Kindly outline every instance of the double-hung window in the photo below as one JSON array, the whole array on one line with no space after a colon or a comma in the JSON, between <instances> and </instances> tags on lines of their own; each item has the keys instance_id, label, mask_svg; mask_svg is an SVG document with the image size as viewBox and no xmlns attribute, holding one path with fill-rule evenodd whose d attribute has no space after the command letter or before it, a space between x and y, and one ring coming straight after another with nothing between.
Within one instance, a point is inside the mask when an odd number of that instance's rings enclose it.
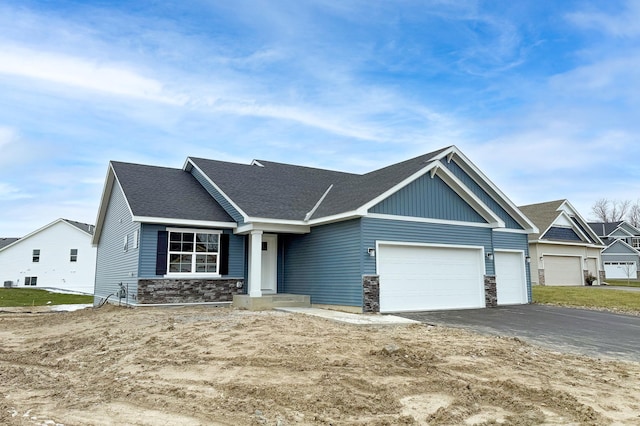
<instances>
[{"instance_id":1,"label":"double-hung window","mask_svg":"<svg viewBox=\"0 0 640 426\"><path fill-rule=\"evenodd\" d=\"M40 249L33 249L32 254L32 262L36 263L39 262L40 258Z\"/></svg>"},{"instance_id":2,"label":"double-hung window","mask_svg":"<svg viewBox=\"0 0 640 426\"><path fill-rule=\"evenodd\" d=\"M78 254L78 249L70 249L70 262L77 262Z\"/></svg>"},{"instance_id":3,"label":"double-hung window","mask_svg":"<svg viewBox=\"0 0 640 426\"><path fill-rule=\"evenodd\" d=\"M220 231L189 230L181 229L170 229L168 233L168 274L187 274L191 273L200 274L219 274L219 263Z\"/></svg>"}]
</instances>

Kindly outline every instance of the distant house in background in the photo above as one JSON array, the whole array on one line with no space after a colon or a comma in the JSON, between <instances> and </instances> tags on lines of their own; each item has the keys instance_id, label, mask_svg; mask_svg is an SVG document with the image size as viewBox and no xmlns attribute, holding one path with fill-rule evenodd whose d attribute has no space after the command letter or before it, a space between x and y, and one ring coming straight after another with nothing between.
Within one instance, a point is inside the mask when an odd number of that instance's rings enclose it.
<instances>
[{"instance_id":1,"label":"distant house in background","mask_svg":"<svg viewBox=\"0 0 640 426\"><path fill-rule=\"evenodd\" d=\"M532 283L542 285L556 286L565 285L584 285L589 274L595 278L594 284L601 284L603 277L602 268L601 251L604 245L598 236L567 200L558 200L518 207L539 229L539 233L529 234L529 252L531 257Z\"/></svg>"},{"instance_id":2,"label":"distant house in background","mask_svg":"<svg viewBox=\"0 0 640 426\"><path fill-rule=\"evenodd\" d=\"M20 239L18 238L0 238L0 249L2 249L7 246L14 243L16 241Z\"/></svg>"},{"instance_id":3,"label":"distant house in background","mask_svg":"<svg viewBox=\"0 0 640 426\"><path fill-rule=\"evenodd\" d=\"M51 288L93 294L95 278L96 250L90 243L95 226L63 219L59 219L21 238L8 238L0 239L0 279L6 287L24 287Z\"/></svg>"},{"instance_id":4,"label":"distant house in background","mask_svg":"<svg viewBox=\"0 0 640 426\"><path fill-rule=\"evenodd\" d=\"M611 279L625 279L629 278L634 279L638 278L638 266L640 262L640 230L625 221L619 221L617 222L590 222L589 226L594 230L607 246L602 252L602 257L606 278Z\"/></svg>"}]
</instances>

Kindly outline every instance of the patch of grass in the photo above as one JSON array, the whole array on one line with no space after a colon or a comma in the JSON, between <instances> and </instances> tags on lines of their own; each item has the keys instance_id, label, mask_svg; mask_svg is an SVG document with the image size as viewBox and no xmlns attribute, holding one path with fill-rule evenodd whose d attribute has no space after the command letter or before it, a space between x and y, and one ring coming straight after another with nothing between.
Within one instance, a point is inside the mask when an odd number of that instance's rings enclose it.
<instances>
[{"instance_id":1,"label":"patch of grass","mask_svg":"<svg viewBox=\"0 0 640 426\"><path fill-rule=\"evenodd\" d=\"M0 288L0 307L40 306L49 305L72 304L86 304L93 303L93 296L89 295L67 294L50 292L46 290L40 289L6 288Z\"/></svg>"},{"instance_id":2,"label":"patch of grass","mask_svg":"<svg viewBox=\"0 0 640 426\"><path fill-rule=\"evenodd\" d=\"M606 282L608 285L615 286L617 286L640 287L640 281L636 280L616 279L607 279Z\"/></svg>"},{"instance_id":3,"label":"patch of grass","mask_svg":"<svg viewBox=\"0 0 640 426\"><path fill-rule=\"evenodd\" d=\"M640 292L636 292L598 288L597 286L571 287L533 286L532 289L534 303L551 304L590 308L608 309L618 311L623 311L636 313L640 313Z\"/></svg>"}]
</instances>

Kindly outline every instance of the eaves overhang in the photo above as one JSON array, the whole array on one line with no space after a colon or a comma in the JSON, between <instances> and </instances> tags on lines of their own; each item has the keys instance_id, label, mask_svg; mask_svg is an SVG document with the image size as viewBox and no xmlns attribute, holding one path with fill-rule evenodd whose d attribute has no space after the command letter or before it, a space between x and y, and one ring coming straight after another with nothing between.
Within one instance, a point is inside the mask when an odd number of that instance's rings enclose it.
<instances>
[{"instance_id":1,"label":"eaves overhang","mask_svg":"<svg viewBox=\"0 0 640 426\"><path fill-rule=\"evenodd\" d=\"M603 249L607 246L590 243L581 242L583 243L576 242L562 241L556 241L540 239L532 240L527 243L532 244L536 244L559 245L580 246L582 247L599 249Z\"/></svg>"},{"instance_id":2,"label":"eaves overhang","mask_svg":"<svg viewBox=\"0 0 640 426\"><path fill-rule=\"evenodd\" d=\"M179 226L185 226L205 228L215 228L234 229L238 226L236 222L209 221L207 220L196 220L172 218L141 216L133 216L132 221L141 223L154 224L159 224Z\"/></svg>"},{"instance_id":3,"label":"eaves overhang","mask_svg":"<svg viewBox=\"0 0 640 426\"><path fill-rule=\"evenodd\" d=\"M518 209L518 208L487 176L478 168L454 145L450 147L433 158L449 162L453 161L459 166L495 201L529 234L537 234L539 231L536 225Z\"/></svg>"}]
</instances>

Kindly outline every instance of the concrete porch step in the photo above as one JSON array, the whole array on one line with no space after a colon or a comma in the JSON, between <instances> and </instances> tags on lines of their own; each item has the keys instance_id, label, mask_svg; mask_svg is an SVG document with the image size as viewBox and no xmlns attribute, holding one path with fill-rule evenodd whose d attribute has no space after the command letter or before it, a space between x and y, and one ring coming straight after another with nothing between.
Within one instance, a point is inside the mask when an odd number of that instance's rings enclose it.
<instances>
[{"instance_id":1,"label":"concrete porch step","mask_svg":"<svg viewBox=\"0 0 640 426\"><path fill-rule=\"evenodd\" d=\"M310 296L306 295L286 294L273 294L271 295L264 295L260 297L251 297L248 295L234 295L233 300L233 306L240 309L245 309L254 311L259 310L269 310L274 308L287 307L311 307Z\"/></svg>"}]
</instances>

